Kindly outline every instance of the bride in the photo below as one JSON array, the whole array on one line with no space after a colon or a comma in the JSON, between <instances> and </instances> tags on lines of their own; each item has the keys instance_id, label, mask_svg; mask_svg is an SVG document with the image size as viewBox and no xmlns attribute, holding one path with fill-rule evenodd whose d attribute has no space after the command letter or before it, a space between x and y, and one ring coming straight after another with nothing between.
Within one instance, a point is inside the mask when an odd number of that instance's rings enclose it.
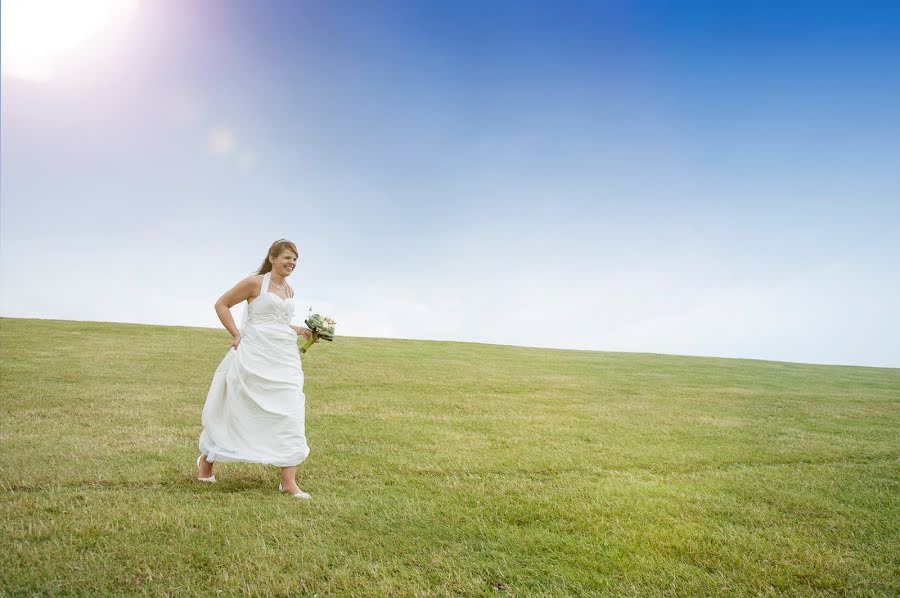
<instances>
[{"instance_id":1,"label":"bride","mask_svg":"<svg viewBox=\"0 0 900 598\"><path fill-rule=\"evenodd\" d=\"M299 254L294 243L283 238L272 244L257 274L247 277L222 295L215 303L215 310L223 325L233 336L232 344L214 374L202 414L202 431L199 438L198 479L205 482L216 482L212 469L215 462L240 462L270 464L281 468L279 491L307 500L311 496L299 488L295 479L297 465L304 461L310 452L305 436L305 396L303 392L303 372L297 342L298 334L309 340L313 335L309 329L291 324L294 315L293 290L285 281L295 268ZM230 307L247 300L241 329L236 326L230 312Z\"/></svg>"}]
</instances>

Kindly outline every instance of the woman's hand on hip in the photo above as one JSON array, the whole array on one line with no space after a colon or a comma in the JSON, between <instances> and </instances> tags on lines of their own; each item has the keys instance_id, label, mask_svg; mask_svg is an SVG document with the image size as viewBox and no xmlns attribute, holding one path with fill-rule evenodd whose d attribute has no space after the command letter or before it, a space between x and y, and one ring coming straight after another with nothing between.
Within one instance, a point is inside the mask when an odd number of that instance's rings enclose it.
<instances>
[{"instance_id":1,"label":"woman's hand on hip","mask_svg":"<svg viewBox=\"0 0 900 598\"><path fill-rule=\"evenodd\" d=\"M236 349L239 344L241 340L241 336L239 332L233 336L233 341L231 347L232 349Z\"/></svg>"}]
</instances>

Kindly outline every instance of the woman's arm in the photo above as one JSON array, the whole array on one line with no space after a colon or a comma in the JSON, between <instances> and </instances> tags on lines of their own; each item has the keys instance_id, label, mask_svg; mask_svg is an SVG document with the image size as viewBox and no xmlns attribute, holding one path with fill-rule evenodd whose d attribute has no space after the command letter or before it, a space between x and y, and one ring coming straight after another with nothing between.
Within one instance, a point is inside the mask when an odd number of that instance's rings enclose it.
<instances>
[{"instance_id":1,"label":"woman's arm","mask_svg":"<svg viewBox=\"0 0 900 598\"><path fill-rule=\"evenodd\" d=\"M303 336L308 341L313 335L312 331L305 327L295 325L291 324L290 327L295 330L296 334ZM289 296L292 297L294 296L294 290L289 284L287 287L289 291ZM314 342L318 342L317 338Z\"/></svg>"},{"instance_id":2,"label":"woman's arm","mask_svg":"<svg viewBox=\"0 0 900 598\"><path fill-rule=\"evenodd\" d=\"M233 306L252 297L258 285L258 276L251 276L244 279L223 294L214 304L215 311L223 325L233 337L234 341L231 347L236 347L240 341L240 334L229 309Z\"/></svg>"},{"instance_id":3,"label":"woman's arm","mask_svg":"<svg viewBox=\"0 0 900 598\"><path fill-rule=\"evenodd\" d=\"M305 327L295 325L291 324L290 326L298 335L302 335L308 341L313 335L312 331ZM319 342L317 338L315 342Z\"/></svg>"}]
</instances>

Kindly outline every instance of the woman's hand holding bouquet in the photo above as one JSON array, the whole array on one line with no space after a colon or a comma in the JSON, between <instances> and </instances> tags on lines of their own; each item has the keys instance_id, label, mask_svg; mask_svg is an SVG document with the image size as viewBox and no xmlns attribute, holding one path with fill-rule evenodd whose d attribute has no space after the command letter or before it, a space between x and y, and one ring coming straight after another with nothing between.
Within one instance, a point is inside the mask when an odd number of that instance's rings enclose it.
<instances>
[{"instance_id":1,"label":"woman's hand holding bouquet","mask_svg":"<svg viewBox=\"0 0 900 598\"><path fill-rule=\"evenodd\" d=\"M304 335L307 341L300 349L301 353L305 353L309 347L320 339L332 341L334 337L334 327L336 322L333 319L316 314L310 314L304 323L308 326L311 333L311 337Z\"/></svg>"},{"instance_id":2,"label":"woman's hand holding bouquet","mask_svg":"<svg viewBox=\"0 0 900 598\"><path fill-rule=\"evenodd\" d=\"M297 336L303 336L306 341L313 339L315 335L312 331L307 328L300 326L294 325L289 326L299 335ZM315 339L314 342L318 342Z\"/></svg>"}]
</instances>

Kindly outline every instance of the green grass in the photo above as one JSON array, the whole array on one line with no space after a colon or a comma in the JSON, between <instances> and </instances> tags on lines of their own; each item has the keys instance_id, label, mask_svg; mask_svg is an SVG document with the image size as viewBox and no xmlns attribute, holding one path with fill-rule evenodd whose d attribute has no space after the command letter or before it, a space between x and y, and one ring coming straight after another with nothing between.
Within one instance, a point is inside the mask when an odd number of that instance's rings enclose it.
<instances>
[{"instance_id":1,"label":"green grass","mask_svg":"<svg viewBox=\"0 0 900 598\"><path fill-rule=\"evenodd\" d=\"M762 361L537 349L458 343L338 337L334 343L320 343L304 356L307 432L312 454L299 470L300 486L314 495L310 503L277 494L277 468L250 464L220 464L215 486L194 481L201 410L213 372L230 344L228 333L209 329L0 318L0 482L3 516L0 545L0 583L5 594L147 594L435 595L898 595L900 590L900 370L792 364Z\"/></svg>"}]
</instances>

